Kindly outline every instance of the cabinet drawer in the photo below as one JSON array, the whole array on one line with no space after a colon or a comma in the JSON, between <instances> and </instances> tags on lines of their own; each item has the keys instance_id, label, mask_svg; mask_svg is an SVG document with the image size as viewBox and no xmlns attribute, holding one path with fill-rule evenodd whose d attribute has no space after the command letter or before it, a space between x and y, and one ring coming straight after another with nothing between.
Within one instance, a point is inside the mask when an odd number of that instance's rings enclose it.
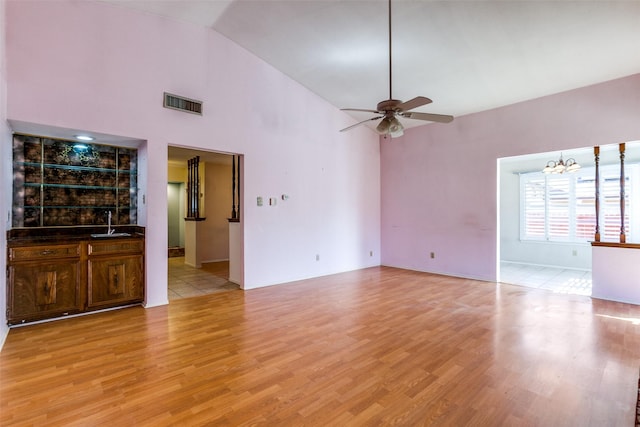
<instances>
[{"instance_id":1,"label":"cabinet drawer","mask_svg":"<svg viewBox=\"0 0 640 427\"><path fill-rule=\"evenodd\" d=\"M142 239L130 239L128 240L117 240L94 242L89 243L88 250L88 255L97 255L120 254L134 253L139 254L143 253L144 243Z\"/></svg>"},{"instance_id":2,"label":"cabinet drawer","mask_svg":"<svg viewBox=\"0 0 640 427\"><path fill-rule=\"evenodd\" d=\"M57 258L80 257L80 244L69 244L67 245L47 245L39 246L17 247L9 247L9 260L12 261L35 260L40 260L44 258Z\"/></svg>"}]
</instances>

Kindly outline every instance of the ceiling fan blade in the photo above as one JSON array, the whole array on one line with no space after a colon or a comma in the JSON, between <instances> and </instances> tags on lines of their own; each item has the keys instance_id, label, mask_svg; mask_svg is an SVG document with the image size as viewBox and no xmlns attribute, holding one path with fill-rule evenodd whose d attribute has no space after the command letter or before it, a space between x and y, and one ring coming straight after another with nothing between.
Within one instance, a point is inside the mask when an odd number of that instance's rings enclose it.
<instances>
[{"instance_id":1,"label":"ceiling fan blade","mask_svg":"<svg viewBox=\"0 0 640 427\"><path fill-rule=\"evenodd\" d=\"M402 113L401 116L406 118L413 119L428 121L443 123L448 123L453 121L454 117L450 115L444 115L427 113L413 112L409 112L405 113Z\"/></svg>"},{"instance_id":2,"label":"ceiling fan blade","mask_svg":"<svg viewBox=\"0 0 640 427\"><path fill-rule=\"evenodd\" d=\"M346 108L342 108L341 111L356 111L361 112L378 113L382 113L376 110L364 109Z\"/></svg>"},{"instance_id":3,"label":"ceiling fan blade","mask_svg":"<svg viewBox=\"0 0 640 427\"><path fill-rule=\"evenodd\" d=\"M371 118L370 118L352 125L340 130L340 132L342 132L346 131L363 124L367 122L379 119L383 117L384 116L379 116Z\"/></svg>"},{"instance_id":4,"label":"ceiling fan blade","mask_svg":"<svg viewBox=\"0 0 640 427\"><path fill-rule=\"evenodd\" d=\"M419 96L400 104L395 107L403 111L408 111L421 106L426 105L432 102L432 100L423 96Z\"/></svg>"}]
</instances>

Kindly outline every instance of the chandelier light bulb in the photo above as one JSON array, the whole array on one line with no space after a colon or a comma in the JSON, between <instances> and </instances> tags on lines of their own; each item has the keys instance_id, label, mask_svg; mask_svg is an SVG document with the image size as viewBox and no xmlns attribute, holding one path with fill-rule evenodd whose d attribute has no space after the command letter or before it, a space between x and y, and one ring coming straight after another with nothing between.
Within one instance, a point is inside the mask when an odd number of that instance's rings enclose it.
<instances>
[{"instance_id":1,"label":"chandelier light bulb","mask_svg":"<svg viewBox=\"0 0 640 427\"><path fill-rule=\"evenodd\" d=\"M565 163L561 154L559 161L549 161L543 169L542 172L546 174L561 174L567 172L575 172L582 167L572 158L568 159Z\"/></svg>"}]
</instances>

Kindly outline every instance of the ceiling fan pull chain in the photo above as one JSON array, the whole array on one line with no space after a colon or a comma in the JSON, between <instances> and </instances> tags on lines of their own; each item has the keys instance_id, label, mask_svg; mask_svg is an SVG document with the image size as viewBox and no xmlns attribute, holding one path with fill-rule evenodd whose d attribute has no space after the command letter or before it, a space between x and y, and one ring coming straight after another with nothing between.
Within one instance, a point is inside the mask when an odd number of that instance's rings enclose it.
<instances>
[{"instance_id":1,"label":"ceiling fan pull chain","mask_svg":"<svg viewBox=\"0 0 640 427\"><path fill-rule=\"evenodd\" d=\"M388 0L389 15L388 17L389 23L388 21L389 32L388 36L389 50L389 100L393 99L392 96L392 30L391 7L391 0Z\"/></svg>"},{"instance_id":2,"label":"ceiling fan pull chain","mask_svg":"<svg viewBox=\"0 0 640 427\"><path fill-rule=\"evenodd\" d=\"M388 51L389 55L389 98L378 103L375 110L346 108L340 109L344 111L354 111L367 112L377 114L374 117L364 120L340 130L342 132L374 120L382 119L376 127L376 131L381 134L393 137L402 136L404 127L397 117L419 120L443 123L448 123L453 120L453 116L418 112L411 112L412 109L431 103L431 99L422 96L418 96L405 102L393 99L392 92L392 19L391 0L388 0L388 41L389 47Z\"/></svg>"}]
</instances>

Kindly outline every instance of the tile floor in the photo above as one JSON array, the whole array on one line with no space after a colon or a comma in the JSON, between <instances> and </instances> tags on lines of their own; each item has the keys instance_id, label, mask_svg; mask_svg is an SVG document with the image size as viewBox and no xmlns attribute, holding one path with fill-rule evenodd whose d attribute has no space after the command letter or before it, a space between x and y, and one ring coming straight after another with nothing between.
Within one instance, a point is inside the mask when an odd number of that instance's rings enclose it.
<instances>
[{"instance_id":1,"label":"tile floor","mask_svg":"<svg viewBox=\"0 0 640 427\"><path fill-rule=\"evenodd\" d=\"M557 268L507 262L502 261L501 264L501 282L506 283L549 290L556 293L584 295L590 296L592 291L592 279L590 270L578 270Z\"/></svg>"},{"instance_id":2,"label":"tile floor","mask_svg":"<svg viewBox=\"0 0 640 427\"><path fill-rule=\"evenodd\" d=\"M203 264L202 268L196 268L189 266L184 263L184 257L172 257L168 259L168 276L169 300L199 296L213 293L239 289L238 285L228 281L228 261Z\"/></svg>"}]
</instances>

